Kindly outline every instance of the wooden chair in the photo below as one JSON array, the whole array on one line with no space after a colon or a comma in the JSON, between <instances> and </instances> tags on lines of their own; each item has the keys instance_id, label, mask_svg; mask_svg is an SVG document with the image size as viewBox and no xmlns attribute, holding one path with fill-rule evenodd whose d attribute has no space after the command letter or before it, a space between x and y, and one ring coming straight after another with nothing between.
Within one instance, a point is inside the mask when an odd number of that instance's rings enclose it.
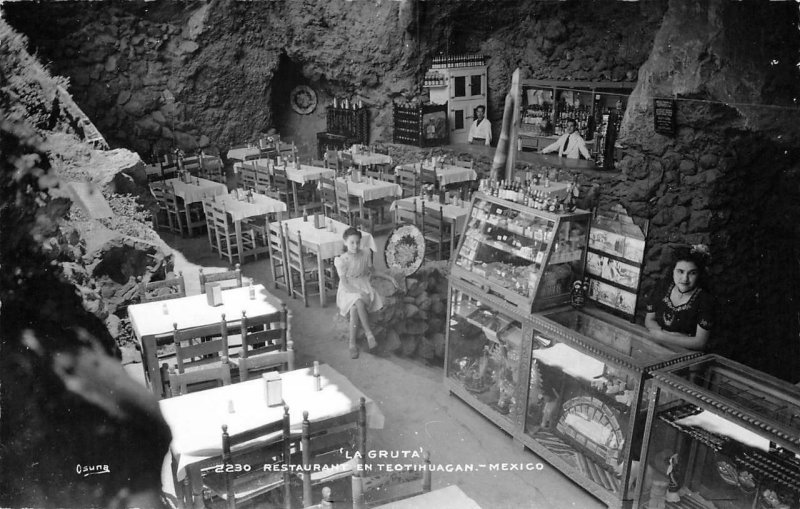
<instances>
[{"instance_id":1,"label":"wooden chair","mask_svg":"<svg viewBox=\"0 0 800 509\"><path fill-rule=\"evenodd\" d=\"M144 281L140 279L140 292L141 302L152 302L172 299L181 298L186 296L185 286L185 282L181 271L176 277L168 278L158 281Z\"/></svg>"},{"instance_id":2,"label":"wooden chair","mask_svg":"<svg viewBox=\"0 0 800 509\"><path fill-rule=\"evenodd\" d=\"M423 205L419 214L421 221L418 225L420 225L425 239L426 251L426 257L436 255L435 260L442 260L446 251L449 259L450 243L450 235L449 224L445 223L443 217L443 208L440 204L437 208L429 209Z\"/></svg>"},{"instance_id":3,"label":"wooden chair","mask_svg":"<svg viewBox=\"0 0 800 509\"><path fill-rule=\"evenodd\" d=\"M246 161L240 164L238 187L247 190L256 190L256 171L255 164L251 162Z\"/></svg>"},{"instance_id":4,"label":"wooden chair","mask_svg":"<svg viewBox=\"0 0 800 509\"><path fill-rule=\"evenodd\" d=\"M220 466L224 468L214 468L203 476L203 484L217 498L211 501L212 507L224 507L228 509L235 509L238 504L243 504L275 490L282 489L284 509L291 509L290 471L291 467L291 451L294 443L290 432L289 409L284 405L284 413L282 418L250 430L233 435L229 434L227 425L222 424L222 454L202 463L211 466ZM251 468L229 468L227 467L247 465ZM273 466L268 472L263 469L265 465Z\"/></svg>"},{"instance_id":5,"label":"wooden chair","mask_svg":"<svg viewBox=\"0 0 800 509\"><path fill-rule=\"evenodd\" d=\"M339 217L336 199L336 192L334 179L324 177L320 177L319 181L319 190L323 208L323 213L326 217L333 218L337 218Z\"/></svg>"},{"instance_id":6,"label":"wooden chair","mask_svg":"<svg viewBox=\"0 0 800 509\"><path fill-rule=\"evenodd\" d=\"M290 159L293 161L297 156L297 149L294 143L282 142L278 141L276 145L277 152L279 156L285 159Z\"/></svg>"},{"instance_id":7,"label":"wooden chair","mask_svg":"<svg viewBox=\"0 0 800 509\"><path fill-rule=\"evenodd\" d=\"M395 225L408 224L412 224L417 225L417 199L413 198L411 202L409 202L402 200L397 200L395 203Z\"/></svg>"},{"instance_id":8,"label":"wooden chair","mask_svg":"<svg viewBox=\"0 0 800 509\"><path fill-rule=\"evenodd\" d=\"M185 230L184 226L185 218L185 211L182 200L179 200L174 191L174 188L171 183L167 183L163 190L163 198L169 227L172 232L182 235Z\"/></svg>"},{"instance_id":9,"label":"wooden chair","mask_svg":"<svg viewBox=\"0 0 800 509\"><path fill-rule=\"evenodd\" d=\"M233 270L213 273L206 275L204 272L202 266L199 270L199 278L201 294L206 293L206 284L209 283L222 282L226 284L221 285L225 288L240 288L243 286L242 279L241 266L238 262Z\"/></svg>"},{"instance_id":10,"label":"wooden chair","mask_svg":"<svg viewBox=\"0 0 800 509\"><path fill-rule=\"evenodd\" d=\"M201 153L199 157L201 167L200 174L202 177L215 182L222 183L226 182L223 165L221 160L219 157L207 155Z\"/></svg>"},{"instance_id":11,"label":"wooden chair","mask_svg":"<svg viewBox=\"0 0 800 509\"><path fill-rule=\"evenodd\" d=\"M341 170L341 162L338 151L334 150L327 150L325 154L325 158L324 160L325 164L325 168L337 170L337 175Z\"/></svg>"},{"instance_id":12,"label":"wooden chair","mask_svg":"<svg viewBox=\"0 0 800 509\"><path fill-rule=\"evenodd\" d=\"M301 439L302 471L297 475L302 479L303 493L303 506L313 505L312 494L313 486L332 482L355 475L365 465L366 451L366 405L365 398L361 396L357 409L338 417L313 422L309 420L309 411L303 411L303 418ZM328 468L319 468L323 465L328 465Z\"/></svg>"},{"instance_id":13,"label":"wooden chair","mask_svg":"<svg viewBox=\"0 0 800 509\"><path fill-rule=\"evenodd\" d=\"M435 169L426 167L426 165L420 162L420 181L421 185L426 185L431 184L435 187L438 187L438 181Z\"/></svg>"},{"instance_id":14,"label":"wooden chair","mask_svg":"<svg viewBox=\"0 0 800 509\"><path fill-rule=\"evenodd\" d=\"M207 236L212 252L219 253L219 247L214 222L214 213L213 209L215 201L213 197L207 196L203 198L202 202L206 224Z\"/></svg>"},{"instance_id":15,"label":"wooden chair","mask_svg":"<svg viewBox=\"0 0 800 509\"><path fill-rule=\"evenodd\" d=\"M190 156L183 158L182 162L182 166L184 170L194 175L200 174L200 168L201 168L199 156Z\"/></svg>"},{"instance_id":16,"label":"wooden chair","mask_svg":"<svg viewBox=\"0 0 800 509\"><path fill-rule=\"evenodd\" d=\"M313 253L308 253L302 243L302 238L300 232L296 232L296 237L290 236L287 226L285 224L284 237L286 248L287 259L286 259L289 277L290 293L292 297L298 296L302 297L305 307L308 307L308 295L317 295L325 289L320 288L318 273L317 258ZM316 287L317 291L313 293L309 287ZM295 282L295 276L297 276L297 282Z\"/></svg>"},{"instance_id":17,"label":"wooden chair","mask_svg":"<svg viewBox=\"0 0 800 509\"><path fill-rule=\"evenodd\" d=\"M232 363L238 366L240 381L246 381L256 372L276 368L280 371L294 371L294 354L293 343L289 338L289 318L287 308L283 303L281 311L268 315L250 318L242 311L241 331L242 337L242 350L239 357L231 359Z\"/></svg>"},{"instance_id":18,"label":"wooden chair","mask_svg":"<svg viewBox=\"0 0 800 509\"><path fill-rule=\"evenodd\" d=\"M241 236L242 248L240 253L238 239L236 233L235 226L230 216L225 209L223 204L212 203L213 219L219 251L220 258L227 258L230 264L234 265L234 256L238 259L239 263L244 263L246 256L254 256L256 260L260 251L256 241L256 236L252 229L241 229Z\"/></svg>"},{"instance_id":19,"label":"wooden chair","mask_svg":"<svg viewBox=\"0 0 800 509\"><path fill-rule=\"evenodd\" d=\"M178 173L178 168L176 162L170 155L166 155L164 159L159 162L160 167L161 171L162 180L164 180L176 177Z\"/></svg>"},{"instance_id":20,"label":"wooden chair","mask_svg":"<svg viewBox=\"0 0 800 509\"><path fill-rule=\"evenodd\" d=\"M356 198L349 196L348 185L347 180L342 178L335 179L335 186L337 209L339 215L343 221L352 226L356 226L368 229L371 233L374 228L374 209L364 207L360 204L355 202ZM362 218L362 210L364 218Z\"/></svg>"},{"instance_id":21,"label":"wooden chair","mask_svg":"<svg viewBox=\"0 0 800 509\"><path fill-rule=\"evenodd\" d=\"M289 279L289 272L287 262L286 249L284 237L284 231L280 222L272 222L268 221L266 226L268 234L268 245L269 263L270 271L275 289L282 288L291 294Z\"/></svg>"},{"instance_id":22,"label":"wooden chair","mask_svg":"<svg viewBox=\"0 0 800 509\"><path fill-rule=\"evenodd\" d=\"M398 183L402 189L402 197L406 197L417 196L419 193L418 178L416 168L409 168L405 166L399 166L397 170Z\"/></svg>"},{"instance_id":23,"label":"wooden chair","mask_svg":"<svg viewBox=\"0 0 800 509\"><path fill-rule=\"evenodd\" d=\"M384 180L383 175L382 167L378 165L368 165L366 168L365 173L367 177L371 177L377 180Z\"/></svg>"},{"instance_id":24,"label":"wooden chair","mask_svg":"<svg viewBox=\"0 0 800 509\"><path fill-rule=\"evenodd\" d=\"M272 197L287 204L287 209L292 211L294 204L291 185L287 176L285 167L281 166L274 166L272 174L273 193Z\"/></svg>"},{"instance_id":25,"label":"wooden chair","mask_svg":"<svg viewBox=\"0 0 800 509\"><path fill-rule=\"evenodd\" d=\"M221 324L179 330L177 322L173 324L173 341L175 349L175 366L170 367L168 378L169 382L169 393L173 396L189 393L190 386L199 386L203 389L208 388L208 382L215 382L215 386L231 384L231 377L225 315L221 314Z\"/></svg>"},{"instance_id":26,"label":"wooden chair","mask_svg":"<svg viewBox=\"0 0 800 509\"><path fill-rule=\"evenodd\" d=\"M159 182L149 184L150 191L156 201L157 207L156 213L152 216L153 228L155 231L166 227L171 230L173 229L171 222L172 218L169 214L168 211L164 193L165 193L163 184Z\"/></svg>"},{"instance_id":27,"label":"wooden chair","mask_svg":"<svg viewBox=\"0 0 800 509\"><path fill-rule=\"evenodd\" d=\"M272 175L271 174L268 167L261 165L255 165L255 192L264 195L270 195L273 187Z\"/></svg>"}]
</instances>

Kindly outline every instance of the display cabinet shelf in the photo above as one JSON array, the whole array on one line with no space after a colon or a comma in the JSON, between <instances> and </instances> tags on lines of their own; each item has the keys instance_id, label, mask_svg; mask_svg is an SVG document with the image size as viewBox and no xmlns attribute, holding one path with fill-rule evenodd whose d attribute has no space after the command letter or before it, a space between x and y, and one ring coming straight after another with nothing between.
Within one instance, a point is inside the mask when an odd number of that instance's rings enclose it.
<instances>
[{"instance_id":1,"label":"display cabinet shelf","mask_svg":"<svg viewBox=\"0 0 800 509\"><path fill-rule=\"evenodd\" d=\"M635 496L640 507L657 507L667 500L666 507L677 507L686 503L696 503L702 507L795 509L800 506L800 389L770 376L716 355L708 355L656 370L646 426L647 440L642 450L642 480ZM658 488L668 485L666 498Z\"/></svg>"}]
</instances>

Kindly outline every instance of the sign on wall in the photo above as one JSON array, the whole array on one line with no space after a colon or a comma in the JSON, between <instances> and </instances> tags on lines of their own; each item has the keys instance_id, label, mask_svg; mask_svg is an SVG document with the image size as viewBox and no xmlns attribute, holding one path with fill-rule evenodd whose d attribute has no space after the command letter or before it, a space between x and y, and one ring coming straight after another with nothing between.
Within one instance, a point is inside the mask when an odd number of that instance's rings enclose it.
<instances>
[{"instance_id":1,"label":"sign on wall","mask_svg":"<svg viewBox=\"0 0 800 509\"><path fill-rule=\"evenodd\" d=\"M656 133L674 136L676 132L676 112L677 108L675 99L663 99L653 98L654 114L654 125Z\"/></svg>"}]
</instances>

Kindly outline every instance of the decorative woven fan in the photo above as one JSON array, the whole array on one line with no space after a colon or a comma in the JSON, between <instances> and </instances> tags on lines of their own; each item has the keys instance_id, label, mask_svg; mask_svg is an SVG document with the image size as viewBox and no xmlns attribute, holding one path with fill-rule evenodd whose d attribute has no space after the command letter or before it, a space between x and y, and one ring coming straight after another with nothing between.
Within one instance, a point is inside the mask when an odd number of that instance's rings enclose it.
<instances>
[{"instance_id":1,"label":"decorative woven fan","mask_svg":"<svg viewBox=\"0 0 800 509\"><path fill-rule=\"evenodd\" d=\"M424 260L425 250L425 241L422 232L414 225L407 224L397 227L389 234L384 251L384 255L386 266L390 269L396 269L402 272L407 276L414 274L421 266Z\"/></svg>"}]
</instances>

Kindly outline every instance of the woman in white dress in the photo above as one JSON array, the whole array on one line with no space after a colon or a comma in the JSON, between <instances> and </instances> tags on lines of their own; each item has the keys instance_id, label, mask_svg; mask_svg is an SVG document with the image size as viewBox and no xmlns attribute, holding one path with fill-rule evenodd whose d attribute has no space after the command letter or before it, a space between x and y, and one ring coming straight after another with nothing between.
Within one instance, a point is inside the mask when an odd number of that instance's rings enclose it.
<instances>
[{"instance_id":1,"label":"woman in white dress","mask_svg":"<svg viewBox=\"0 0 800 509\"><path fill-rule=\"evenodd\" d=\"M337 305L342 316L350 315L350 323L349 346L351 358L356 359L360 355L356 342L358 324L360 320L366 336L370 352L374 352L377 347L375 337L370 327L368 313L380 310L383 305L383 300L370 283L370 277L373 273L373 269L369 250L362 249L360 243L363 236L358 229L351 227L344 232L345 252L334 259L334 264L339 276L339 284L337 294Z\"/></svg>"}]
</instances>

